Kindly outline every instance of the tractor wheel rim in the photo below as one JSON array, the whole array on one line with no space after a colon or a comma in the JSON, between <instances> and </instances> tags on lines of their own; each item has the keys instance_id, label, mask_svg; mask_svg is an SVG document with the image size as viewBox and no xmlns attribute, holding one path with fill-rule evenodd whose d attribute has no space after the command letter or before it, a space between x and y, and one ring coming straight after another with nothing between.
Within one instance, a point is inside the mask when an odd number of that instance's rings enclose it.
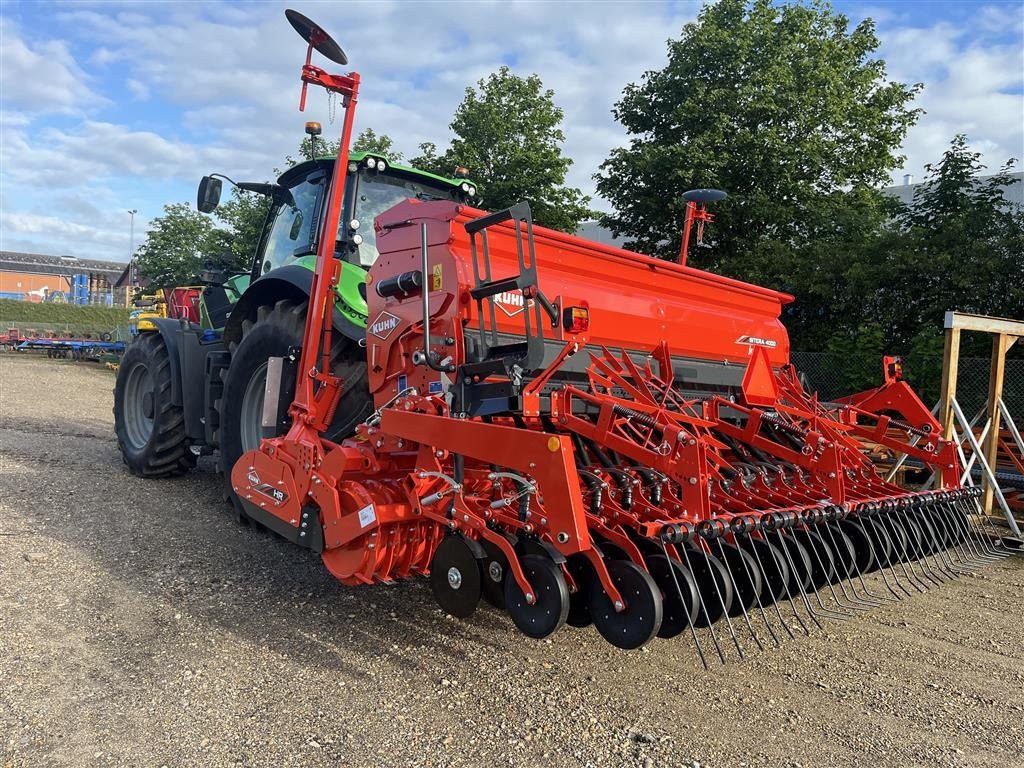
<instances>
[{"instance_id":1,"label":"tractor wheel rim","mask_svg":"<svg viewBox=\"0 0 1024 768\"><path fill-rule=\"evenodd\" d=\"M262 419L266 381L267 363L263 363L255 369L244 391L242 400L240 418L240 441L243 452L258 449L263 436Z\"/></svg>"},{"instance_id":2,"label":"tractor wheel rim","mask_svg":"<svg viewBox=\"0 0 1024 768\"><path fill-rule=\"evenodd\" d=\"M155 395L152 376L146 363L138 362L129 371L126 379L124 401L124 418L125 432L129 442L134 449L141 450L147 445L153 433L153 415ZM149 405L149 415L147 415L147 400Z\"/></svg>"}]
</instances>

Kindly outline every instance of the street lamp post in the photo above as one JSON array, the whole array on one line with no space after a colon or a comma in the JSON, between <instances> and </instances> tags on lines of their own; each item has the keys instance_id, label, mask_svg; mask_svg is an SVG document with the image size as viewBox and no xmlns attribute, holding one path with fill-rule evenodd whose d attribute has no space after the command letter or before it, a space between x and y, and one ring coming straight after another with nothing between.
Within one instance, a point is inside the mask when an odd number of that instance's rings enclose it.
<instances>
[{"instance_id":1,"label":"street lamp post","mask_svg":"<svg viewBox=\"0 0 1024 768\"><path fill-rule=\"evenodd\" d=\"M131 300L131 295L135 287L137 276L135 271L134 242L134 216L138 213L137 209L130 209L128 212L130 216L130 236L129 259L129 282L127 294L129 305Z\"/></svg>"}]
</instances>

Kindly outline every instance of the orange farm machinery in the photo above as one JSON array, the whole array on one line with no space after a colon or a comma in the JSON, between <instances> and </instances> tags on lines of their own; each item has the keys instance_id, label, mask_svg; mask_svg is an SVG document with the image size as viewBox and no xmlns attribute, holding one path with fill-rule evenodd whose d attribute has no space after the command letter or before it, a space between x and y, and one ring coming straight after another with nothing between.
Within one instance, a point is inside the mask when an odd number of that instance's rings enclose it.
<instances>
[{"instance_id":1,"label":"orange farm machinery","mask_svg":"<svg viewBox=\"0 0 1024 768\"><path fill-rule=\"evenodd\" d=\"M443 610L467 618L483 599L506 610L522 633L542 639L565 625L594 626L612 645L631 650L659 637L690 636L703 660L709 642L719 655L748 634L758 646L804 630L824 617L841 617L909 596L1006 552L978 516L975 492L959 487L960 458L935 419L889 361L881 387L835 402L824 402L805 389L789 361L789 340L779 317L789 295L535 226L527 204L490 214L456 201L411 197L375 217L377 256L364 279L368 313L358 388L372 396L372 411L348 434L326 436L351 397L352 383L332 370L332 292L341 271L338 242L353 235L343 220L344 173L334 173L328 184L301 344L268 361L262 408L263 439L228 468L236 511L320 555L330 572L348 586L426 576ZM287 17L309 44L302 85L322 86L342 99L344 120L337 168L345 169L360 79L356 73L332 74L310 63L314 49L344 65L347 58L321 28L290 10ZM911 491L884 480L864 450L867 442L902 452L940 474L943 484L935 491ZM717 198L712 193L687 198L697 205Z\"/></svg>"}]
</instances>

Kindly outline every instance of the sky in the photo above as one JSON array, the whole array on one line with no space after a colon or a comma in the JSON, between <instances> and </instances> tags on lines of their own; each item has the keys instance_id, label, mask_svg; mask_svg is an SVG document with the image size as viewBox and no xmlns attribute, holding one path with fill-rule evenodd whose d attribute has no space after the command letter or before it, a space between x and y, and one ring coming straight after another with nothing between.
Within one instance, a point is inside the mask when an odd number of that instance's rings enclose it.
<instances>
[{"instance_id":1,"label":"sky","mask_svg":"<svg viewBox=\"0 0 1024 768\"><path fill-rule=\"evenodd\" d=\"M125 261L129 258L133 208L135 247L166 202L194 201L196 184L203 173L222 172L235 179L264 180L297 148L305 120L321 120L326 136L340 130L340 117L332 125L324 91L316 90L304 115L297 112L298 74L306 49L283 17L285 5L272 2L58 2L0 1L0 249ZM538 74L564 110L565 153L574 160L567 182L593 195L593 175L612 148L629 142L610 112L625 85L666 64L666 46L700 10L701 2L365 2L292 2L294 7L317 21L340 42L363 79L356 126L392 136L397 149L411 156L423 140L447 145L448 125L466 87L506 63L518 74ZM924 164L938 160L954 134L964 132L992 170L1024 154L1024 2L835 1L834 5L855 23L868 16L875 20L890 79L926 86L915 104L927 111L905 139L905 166L892 172L895 183L907 172L920 179ZM595 198L593 208L608 210L607 202Z\"/></svg>"}]
</instances>

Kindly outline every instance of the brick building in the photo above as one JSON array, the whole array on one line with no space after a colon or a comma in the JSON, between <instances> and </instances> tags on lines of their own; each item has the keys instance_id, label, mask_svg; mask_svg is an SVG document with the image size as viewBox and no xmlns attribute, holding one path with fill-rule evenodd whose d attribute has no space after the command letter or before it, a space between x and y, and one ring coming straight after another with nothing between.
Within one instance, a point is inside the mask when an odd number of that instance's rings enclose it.
<instances>
[{"instance_id":1,"label":"brick building","mask_svg":"<svg viewBox=\"0 0 1024 768\"><path fill-rule=\"evenodd\" d=\"M7 251L0 251L0 298L30 301L41 301L55 298L72 301L77 297L79 303L108 304L107 296L113 294L113 304L125 307L126 298L124 289L115 289L115 284L125 268L124 263L79 258L67 256L55 256Z\"/></svg>"}]
</instances>

